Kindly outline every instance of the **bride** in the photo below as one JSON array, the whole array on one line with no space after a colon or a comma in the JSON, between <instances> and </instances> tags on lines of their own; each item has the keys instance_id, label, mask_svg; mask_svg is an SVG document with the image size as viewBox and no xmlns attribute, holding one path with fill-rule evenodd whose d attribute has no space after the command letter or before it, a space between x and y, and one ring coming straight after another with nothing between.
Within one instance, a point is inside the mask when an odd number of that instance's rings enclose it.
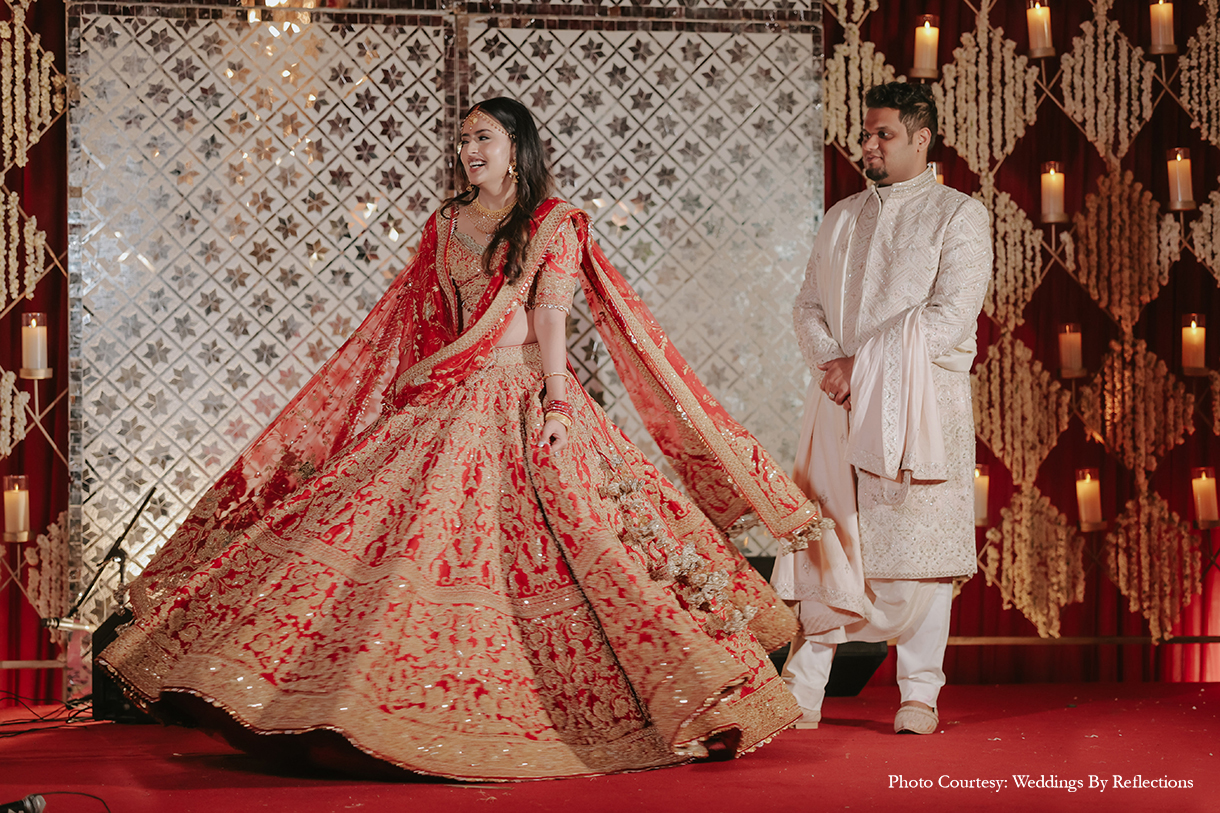
<instances>
[{"instance_id":1,"label":"bride","mask_svg":"<svg viewBox=\"0 0 1220 813\"><path fill-rule=\"evenodd\" d=\"M554 197L541 139L528 109L512 99L495 98L475 106L463 120L458 151L468 186L429 218L417 253L355 334L216 483L129 590L134 620L99 658L136 700L162 718L223 729L238 746L349 766L376 766L469 780L565 777L650 768L749 752L801 714L765 655L795 633L794 617L726 539L726 530L749 514L796 548L820 538L821 516L754 439L711 397L592 238L584 212ZM568 312L576 287L582 287L618 371L648 429L682 480L683 491L665 479L573 379L565 345Z\"/></svg>"}]
</instances>

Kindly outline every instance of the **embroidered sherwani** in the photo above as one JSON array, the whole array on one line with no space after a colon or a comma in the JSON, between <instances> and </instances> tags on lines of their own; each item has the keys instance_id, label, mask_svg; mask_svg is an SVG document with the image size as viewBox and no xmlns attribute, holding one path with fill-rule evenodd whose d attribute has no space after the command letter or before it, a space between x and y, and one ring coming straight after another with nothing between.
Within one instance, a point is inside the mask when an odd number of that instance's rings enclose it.
<instances>
[{"instance_id":1,"label":"embroidered sherwani","mask_svg":"<svg viewBox=\"0 0 1220 813\"><path fill-rule=\"evenodd\" d=\"M909 181L863 191L834 205L824 218L794 310L795 331L803 355L813 374L807 400L794 480L821 499L825 514L834 520L843 556L829 561L800 553L780 558L773 582L783 598L801 600L806 635L850 623L855 619L825 606L848 585L867 579L925 580L972 575L976 568L972 492L974 432L969 369L976 351L976 323L990 275L992 257L988 213L978 200L939 184L930 170ZM854 357L850 414L821 391L818 365L838 357ZM859 614L869 618L873 607L864 606Z\"/></svg>"}]
</instances>

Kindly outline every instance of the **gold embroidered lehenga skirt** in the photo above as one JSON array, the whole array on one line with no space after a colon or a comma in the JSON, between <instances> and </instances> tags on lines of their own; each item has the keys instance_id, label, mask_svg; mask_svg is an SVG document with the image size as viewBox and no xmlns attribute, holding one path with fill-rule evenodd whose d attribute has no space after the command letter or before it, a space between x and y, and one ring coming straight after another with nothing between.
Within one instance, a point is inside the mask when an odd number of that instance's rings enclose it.
<instances>
[{"instance_id":1,"label":"gold embroidered lehenga skirt","mask_svg":"<svg viewBox=\"0 0 1220 813\"><path fill-rule=\"evenodd\" d=\"M794 630L791 615L718 530L657 471L582 391L573 392L577 415L567 448L553 455L530 444L540 429L542 376L537 345L496 349L485 365L434 403L387 414L253 527L214 550L170 600L126 630L101 658L135 696L155 710L178 698L201 698L250 732L266 735L337 731L359 751L410 771L456 778L493 780L587 775L671 765L691 758L707 740L741 753L763 742L800 715L760 646L778 647Z\"/></svg>"}]
</instances>

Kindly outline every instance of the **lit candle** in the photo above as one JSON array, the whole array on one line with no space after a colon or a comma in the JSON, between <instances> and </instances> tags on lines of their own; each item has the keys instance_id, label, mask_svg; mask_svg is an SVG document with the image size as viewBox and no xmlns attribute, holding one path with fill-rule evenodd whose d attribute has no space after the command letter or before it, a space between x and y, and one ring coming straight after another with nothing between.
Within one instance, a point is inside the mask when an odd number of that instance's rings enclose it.
<instances>
[{"instance_id":1,"label":"lit candle","mask_svg":"<svg viewBox=\"0 0 1220 813\"><path fill-rule=\"evenodd\" d=\"M1196 522L1201 523L1215 523L1220 520L1220 512L1218 512L1216 482L1214 470L1211 466L1191 469L1192 485L1196 515Z\"/></svg>"},{"instance_id":2,"label":"lit candle","mask_svg":"<svg viewBox=\"0 0 1220 813\"><path fill-rule=\"evenodd\" d=\"M922 15L916 19L914 64L909 73L912 78L928 78L935 79L938 75L938 58L939 18L934 15Z\"/></svg>"},{"instance_id":3,"label":"lit candle","mask_svg":"<svg viewBox=\"0 0 1220 813\"><path fill-rule=\"evenodd\" d=\"M29 496L25 475L12 475L3 477L4 519L5 534L17 536L28 533L30 529L29 512ZM20 539L10 539L7 541L25 541Z\"/></svg>"},{"instance_id":4,"label":"lit candle","mask_svg":"<svg viewBox=\"0 0 1220 813\"><path fill-rule=\"evenodd\" d=\"M1089 526L1096 526L1102 522L1100 486L1097 469L1077 469L1076 489L1080 523L1082 527Z\"/></svg>"},{"instance_id":5,"label":"lit candle","mask_svg":"<svg viewBox=\"0 0 1220 813\"><path fill-rule=\"evenodd\" d=\"M1057 223L1066 222L1068 218L1064 210L1064 199L1065 177L1058 162L1047 162L1042 165L1041 186L1041 222L1046 223Z\"/></svg>"},{"instance_id":6,"label":"lit candle","mask_svg":"<svg viewBox=\"0 0 1220 813\"><path fill-rule=\"evenodd\" d=\"M976 464L974 476L974 497L975 523L976 527L987 527L988 521L989 467L984 464Z\"/></svg>"},{"instance_id":7,"label":"lit candle","mask_svg":"<svg viewBox=\"0 0 1220 813\"><path fill-rule=\"evenodd\" d=\"M1180 148L1169 149L1167 156L1167 160L1169 184L1169 211L1181 211L1192 210L1197 207L1193 197L1190 154L1188 149Z\"/></svg>"},{"instance_id":8,"label":"lit candle","mask_svg":"<svg viewBox=\"0 0 1220 813\"><path fill-rule=\"evenodd\" d=\"M1182 319L1182 362L1184 373L1188 375L1207 375L1205 353L1206 342L1205 317L1202 313L1190 313L1184 315Z\"/></svg>"},{"instance_id":9,"label":"lit candle","mask_svg":"<svg viewBox=\"0 0 1220 813\"><path fill-rule=\"evenodd\" d=\"M1054 56L1055 52L1052 41L1050 23L1050 11L1045 0L1027 0L1027 21L1030 47L1029 54L1030 58L1044 58Z\"/></svg>"},{"instance_id":10,"label":"lit candle","mask_svg":"<svg viewBox=\"0 0 1220 813\"><path fill-rule=\"evenodd\" d=\"M1148 53L1155 54L1172 54L1177 52L1174 36L1173 15L1173 3L1160 0L1150 6L1151 24L1151 43Z\"/></svg>"},{"instance_id":11,"label":"lit candle","mask_svg":"<svg viewBox=\"0 0 1220 813\"><path fill-rule=\"evenodd\" d=\"M928 164L932 168L938 183L943 185L944 181L944 174L943 163L939 161L933 161Z\"/></svg>"},{"instance_id":12,"label":"lit candle","mask_svg":"<svg viewBox=\"0 0 1220 813\"><path fill-rule=\"evenodd\" d=\"M1084 375L1082 356L1082 335L1080 325L1076 323L1065 323L1060 326L1059 339L1059 353L1061 376L1067 378L1076 378Z\"/></svg>"},{"instance_id":13,"label":"lit candle","mask_svg":"<svg viewBox=\"0 0 1220 813\"><path fill-rule=\"evenodd\" d=\"M22 367L31 370L42 370L47 368L47 322L46 315L42 313L23 313L22 318Z\"/></svg>"}]
</instances>

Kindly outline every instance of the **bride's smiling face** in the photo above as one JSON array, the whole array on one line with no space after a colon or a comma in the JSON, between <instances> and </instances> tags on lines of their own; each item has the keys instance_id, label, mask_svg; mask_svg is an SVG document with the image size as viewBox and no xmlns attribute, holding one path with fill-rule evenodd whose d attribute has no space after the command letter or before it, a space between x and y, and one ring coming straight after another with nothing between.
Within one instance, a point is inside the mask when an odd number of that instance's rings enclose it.
<instances>
[{"instance_id":1,"label":"bride's smiling face","mask_svg":"<svg viewBox=\"0 0 1220 813\"><path fill-rule=\"evenodd\" d=\"M503 128L486 113L476 113L464 123L460 134L461 158L468 180L472 185L481 186L488 184L497 185L505 181L513 156L513 143Z\"/></svg>"}]
</instances>

